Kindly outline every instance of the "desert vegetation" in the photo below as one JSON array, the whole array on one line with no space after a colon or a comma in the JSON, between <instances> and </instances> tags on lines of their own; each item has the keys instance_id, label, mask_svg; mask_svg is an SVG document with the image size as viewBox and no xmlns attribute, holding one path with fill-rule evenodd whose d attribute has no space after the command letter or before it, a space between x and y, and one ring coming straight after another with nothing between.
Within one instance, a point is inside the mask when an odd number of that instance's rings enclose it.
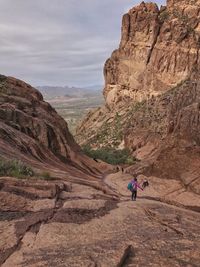
<instances>
[{"instance_id":1,"label":"desert vegetation","mask_svg":"<svg viewBox=\"0 0 200 267\"><path fill-rule=\"evenodd\" d=\"M92 158L99 159L113 165L122 164L133 164L136 160L136 158L132 157L129 150L127 149L121 149L121 150L109 147L104 147L96 150L92 149L89 145L87 145L82 148L85 154Z\"/></svg>"},{"instance_id":2,"label":"desert vegetation","mask_svg":"<svg viewBox=\"0 0 200 267\"><path fill-rule=\"evenodd\" d=\"M160 18L161 22L163 22L169 19L170 14L169 13L167 10L165 10L160 14Z\"/></svg>"},{"instance_id":3,"label":"desert vegetation","mask_svg":"<svg viewBox=\"0 0 200 267\"><path fill-rule=\"evenodd\" d=\"M6 176L19 178L24 179L32 177L32 178L46 180L51 180L53 179L50 173L46 171L39 173L34 172L32 168L23 162L19 160L5 160L2 158L0 158L0 177Z\"/></svg>"},{"instance_id":4,"label":"desert vegetation","mask_svg":"<svg viewBox=\"0 0 200 267\"><path fill-rule=\"evenodd\" d=\"M51 180L53 179L53 178L49 172L45 171L39 174L37 174L37 176L39 179L48 180L46 181Z\"/></svg>"},{"instance_id":5,"label":"desert vegetation","mask_svg":"<svg viewBox=\"0 0 200 267\"><path fill-rule=\"evenodd\" d=\"M32 177L34 174L34 172L31 167L30 167L26 165L22 162L18 160L8 160L0 159L0 176L8 176L20 178L28 177Z\"/></svg>"}]
</instances>

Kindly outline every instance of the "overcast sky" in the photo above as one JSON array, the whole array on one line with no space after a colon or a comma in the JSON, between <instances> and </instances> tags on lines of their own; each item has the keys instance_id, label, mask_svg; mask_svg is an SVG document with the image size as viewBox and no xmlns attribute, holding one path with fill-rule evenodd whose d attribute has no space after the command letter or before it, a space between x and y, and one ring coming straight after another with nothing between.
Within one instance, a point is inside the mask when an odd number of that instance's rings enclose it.
<instances>
[{"instance_id":1,"label":"overcast sky","mask_svg":"<svg viewBox=\"0 0 200 267\"><path fill-rule=\"evenodd\" d=\"M0 73L19 78L35 86L40 85L67 85L84 86L98 84L103 84L103 77L102 73L104 61L110 56L112 51L118 47L120 38L121 22L121 18L123 14L140 1L134 0L0 0ZM165 0L158 0L156 4L164 4Z\"/></svg>"}]
</instances>

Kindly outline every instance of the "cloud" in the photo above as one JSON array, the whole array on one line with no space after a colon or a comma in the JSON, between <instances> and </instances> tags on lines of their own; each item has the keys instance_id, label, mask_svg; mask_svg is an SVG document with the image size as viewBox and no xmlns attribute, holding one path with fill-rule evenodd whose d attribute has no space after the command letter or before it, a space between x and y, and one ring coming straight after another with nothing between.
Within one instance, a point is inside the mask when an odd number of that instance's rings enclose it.
<instances>
[{"instance_id":1,"label":"cloud","mask_svg":"<svg viewBox=\"0 0 200 267\"><path fill-rule=\"evenodd\" d=\"M54 1L44 0L20 0L16 1L10 0L0 0L0 15L1 19L0 26L0 73L16 77L24 80L34 85L69 85L86 86L90 84L103 84L103 66L105 61L110 55L112 51L118 47L120 38L121 20L122 15L130 8L140 2L135 0L86 0L82 1L78 0L58 0ZM162 4L166 1L157 1L158 4Z\"/></svg>"}]
</instances>

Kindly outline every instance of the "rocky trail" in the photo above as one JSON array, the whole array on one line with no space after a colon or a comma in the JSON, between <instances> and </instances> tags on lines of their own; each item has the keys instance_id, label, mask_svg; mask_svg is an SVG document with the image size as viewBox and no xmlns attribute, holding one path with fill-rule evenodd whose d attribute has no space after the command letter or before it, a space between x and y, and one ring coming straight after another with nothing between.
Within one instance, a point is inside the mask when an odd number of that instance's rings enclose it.
<instances>
[{"instance_id":1,"label":"rocky trail","mask_svg":"<svg viewBox=\"0 0 200 267\"><path fill-rule=\"evenodd\" d=\"M138 193L138 198L136 202L130 201L130 193L126 188L131 176L120 172L105 176L102 185L99 185L99 190L84 184L72 183L65 180L53 181L30 181L11 178L1 178L0 202L1 207L0 220L1 237L0 244L0 262L2 267L19 266L67 266L71 267L76 266L153 266L199 266L200 252L200 236L199 232L200 218L199 212L190 211L186 208L179 207L162 202L162 195L166 195L167 190L176 192L177 181L169 181L174 190L168 186L166 180L161 181L154 177L149 177L150 187ZM107 186L110 194L103 192Z\"/></svg>"}]
</instances>

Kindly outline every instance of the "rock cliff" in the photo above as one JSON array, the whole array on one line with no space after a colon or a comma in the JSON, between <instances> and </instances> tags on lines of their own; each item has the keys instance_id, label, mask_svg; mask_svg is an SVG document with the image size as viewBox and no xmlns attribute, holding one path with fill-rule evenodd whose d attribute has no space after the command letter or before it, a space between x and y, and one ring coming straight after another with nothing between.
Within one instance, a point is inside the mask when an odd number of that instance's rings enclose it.
<instances>
[{"instance_id":1,"label":"rock cliff","mask_svg":"<svg viewBox=\"0 0 200 267\"><path fill-rule=\"evenodd\" d=\"M123 16L122 25L122 34L119 48L113 52L110 58L106 61L104 69L105 81L104 95L105 99L105 106L89 113L77 131L77 139L80 144L88 144L95 148L103 146L112 146L120 148L129 148L134 156L138 158L149 173L164 177L180 179L187 185L186 179L190 176L192 180L199 181L199 173L200 160L199 156L200 144L199 140L200 126L200 82L200 58L199 54L200 42L200 6L198 1L168 1L166 7L158 8L156 4L144 2L133 8Z\"/></svg>"},{"instance_id":2,"label":"rock cliff","mask_svg":"<svg viewBox=\"0 0 200 267\"><path fill-rule=\"evenodd\" d=\"M163 7L159 10L156 4L150 3L142 3L138 6L131 9L128 13L123 16L121 40L119 48L113 52L111 57L106 61L104 69L105 81L105 85L104 94L107 106L111 108L117 103L126 101L132 99L135 101L141 101L161 94L179 83L190 75L196 65L199 64L199 42L200 26L199 22L200 16L200 8L196 2L196 0L194 5L173 4L170 0L167 7ZM185 1L180 2L185 3Z\"/></svg>"}]
</instances>

